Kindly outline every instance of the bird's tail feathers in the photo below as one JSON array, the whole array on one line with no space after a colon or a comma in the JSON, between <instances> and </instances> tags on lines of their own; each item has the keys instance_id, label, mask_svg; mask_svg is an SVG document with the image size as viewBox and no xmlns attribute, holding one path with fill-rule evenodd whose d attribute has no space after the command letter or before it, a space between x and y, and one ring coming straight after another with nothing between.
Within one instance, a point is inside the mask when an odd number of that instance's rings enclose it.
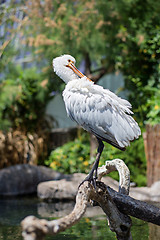
<instances>
[{"instance_id":1,"label":"bird's tail feathers","mask_svg":"<svg viewBox=\"0 0 160 240\"><path fill-rule=\"evenodd\" d=\"M104 141L119 149L120 150L125 151L126 149L126 147L122 147L117 143L119 142L113 141L112 140L101 136L96 133L92 130L91 131L95 136L103 141Z\"/></svg>"}]
</instances>

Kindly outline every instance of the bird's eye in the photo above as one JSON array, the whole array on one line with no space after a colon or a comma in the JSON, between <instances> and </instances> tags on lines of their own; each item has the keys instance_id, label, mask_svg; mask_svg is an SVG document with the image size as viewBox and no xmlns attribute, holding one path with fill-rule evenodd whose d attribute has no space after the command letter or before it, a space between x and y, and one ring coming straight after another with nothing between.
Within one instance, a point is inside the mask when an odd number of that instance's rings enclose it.
<instances>
[{"instance_id":1,"label":"bird's eye","mask_svg":"<svg viewBox=\"0 0 160 240\"><path fill-rule=\"evenodd\" d=\"M71 63L72 62L69 58L68 62Z\"/></svg>"}]
</instances>

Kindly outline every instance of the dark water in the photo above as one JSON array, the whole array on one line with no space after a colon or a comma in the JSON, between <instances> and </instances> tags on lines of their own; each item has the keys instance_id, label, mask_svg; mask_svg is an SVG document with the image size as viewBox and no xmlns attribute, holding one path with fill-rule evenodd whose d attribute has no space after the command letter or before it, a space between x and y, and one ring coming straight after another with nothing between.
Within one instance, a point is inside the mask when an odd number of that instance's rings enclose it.
<instances>
[{"instance_id":1,"label":"dark water","mask_svg":"<svg viewBox=\"0 0 160 240\"><path fill-rule=\"evenodd\" d=\"M40 202L37 198L32 196L33 197L0 199L0 239L7 240L22 240L20 223L26 216L31 215L38 216L36 217L50 219L54 217L60 217L67 214L72 210L74 203L44 203ZM102 239L116 240L115 234L111 232L109 228L105 217L100 210L96 211L92 208L82 220L77 224L71 228L62 233L55 236L50 236L46 237L46 240L56 239L57 240L77 240L75 239L84 240L89 240L93 239L97 240ZM134 240L156 240L160 239L160 227L150 224L144 222L133 218L132 235ZM93 212L95 211L95 215Z\"/></svg>"}]
</instances>

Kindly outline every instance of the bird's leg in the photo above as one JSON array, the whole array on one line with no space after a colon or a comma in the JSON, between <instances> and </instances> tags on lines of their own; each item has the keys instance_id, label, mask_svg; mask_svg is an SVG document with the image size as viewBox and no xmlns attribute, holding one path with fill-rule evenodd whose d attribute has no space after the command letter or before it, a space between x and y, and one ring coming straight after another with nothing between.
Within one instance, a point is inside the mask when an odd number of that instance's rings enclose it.
<instances>
[{"instance_id":1,"label":"bird's leg","mask_svg":"<svg viewBox=\"0 0 160 240\"><path fill-rule=\"evenodd\" d=\"M97 171L99 163L100 157L102 153L104 146L103 141L98 138L97 138L99 146L98 144L97 156L96 154L96 159L90 172L80 185L80 187L82 183L86 181L89 181L93 183L94 187L96 187ZM95 175L94 173L95 171Z\"/></svg>"},{"instance_id":2,"label":"bird's leg","mask_svg":"<svg viewBox=\"0 0 160 240\"><path fill-rule=\"evenodd\" d=\"M96 154L96 159L92 168L93 169L94 169L93 173L94 175L92 175L93 183L94 187L96 187L97 172L100 158L101 155L104 147L104 145L102 141L103 140L101 140L98 138L97 138L99 146L98 144L97 156ZM94 173L95 170L95 174Z\"/></svg>"}]
</instances>

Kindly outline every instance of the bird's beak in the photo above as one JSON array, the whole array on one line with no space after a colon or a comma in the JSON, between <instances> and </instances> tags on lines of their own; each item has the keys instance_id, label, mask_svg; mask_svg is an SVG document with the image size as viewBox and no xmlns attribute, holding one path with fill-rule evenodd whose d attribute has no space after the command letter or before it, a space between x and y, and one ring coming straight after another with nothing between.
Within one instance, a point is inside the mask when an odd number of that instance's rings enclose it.
<instances>
[{"instance_id":1,"label":"bird's beak","mask_svg":"<svg viewBox=\"0 0 160 240\"><path fill-rule=\"evenodd\" d=\"M72 61L70 61L67 66L68 67L72 69L80 78L84 77L86 76L77 69ZM89 81L93 81L91 79L87 78Z\"/></svg>"}]
</instances>

